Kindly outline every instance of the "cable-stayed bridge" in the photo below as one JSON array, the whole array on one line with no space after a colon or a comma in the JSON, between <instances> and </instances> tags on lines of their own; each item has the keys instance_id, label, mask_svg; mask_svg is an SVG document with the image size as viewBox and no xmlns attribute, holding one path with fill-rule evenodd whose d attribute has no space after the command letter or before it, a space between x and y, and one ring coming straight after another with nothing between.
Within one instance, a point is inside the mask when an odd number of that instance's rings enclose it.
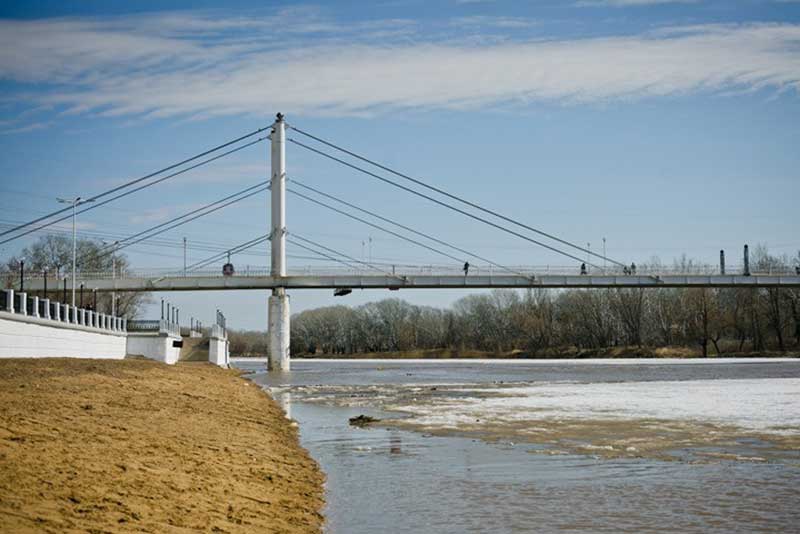
<instances>
[{"instance_id":1,"label":"cable-stayed bridge","mask_svg":"<svg viewBox=\"0 0 800 534\"><path fill-rule=\"evenodd\" d=\"M417 266L390 266L393 272L381 274L334 266L320 267L308 267L291 270L283 277L272 276L267 268L250 268L232 275L224 275L220 270L183 272L179 270L146 271L130 271L121 276L114 276L112 272L81 273L80 282L89 291L175 291L269 289L281 287L288 289L331 289L335 290L372 289L404 290L409 289L546 288L638 288L693 287L800 287L800 278L792 271L721 275L717 273L680 272L666 269L632 274L610 270L593 274L576 274L574 267L543 267L515 266L520 274L511 274L485 266L471 267L468 275L453 268L421 265ZM45 286L42 278L29 278L27 284L31 288L40 290ZM50 276L47 287L57 287L61 280Z\"/></svg>"},{"instance_id":2,"label":"cable-stayed bridge","mask_svg":"<svg viewBox=\"0 0 800 534\"><path fill-rule=\"evenodd\" d=\"M587 288L741 287L800 287L800 268L751 268L746 245L740 265L727 267L722 252L718 269L688 267L673 269L636 266L589 249L411 176L287 123L280 113L269 128L261 128L206 151L86 199L73 199L70 206L0 232L1 245L72 218L74 243L76 215L93 210L269 139L271 146L271 178L103 247L98 255L114 257L121 249L150 240L161 234L252 197L269 191L271 230L180 270L107 272L78 271L75 253L71 272L73 297L76 285L98 291L138 291L271 290L269 301L270 362L273 369L289 369L289 289L332 289L341 296L355 289L372 289ZM569 260L572 265L561 267L510 266L435 236L428 228L416 228L309 185L286 173L286 148L289 144L454 213ZM317 206L365 225L447 259L447 265L401 265L364 261L291 231L286 226L286 192ZM229 263L224 270L208 270L228 257L270 243L270 268L234 273ZM286 243L317 258L335 263L336 267L290 269L287 264ZM56 290L64 278L29 272L25 287L35 290ZM303 140L287 137L287 130L298 134Z\"/></svg>"}]
</instances>

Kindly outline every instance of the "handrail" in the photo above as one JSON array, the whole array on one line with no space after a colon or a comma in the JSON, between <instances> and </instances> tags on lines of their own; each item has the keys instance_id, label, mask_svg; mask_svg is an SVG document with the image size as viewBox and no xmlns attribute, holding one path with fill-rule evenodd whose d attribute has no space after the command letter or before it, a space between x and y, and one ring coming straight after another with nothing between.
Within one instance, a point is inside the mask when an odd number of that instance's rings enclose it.
<instances>
[{"instance_id":1,"label":"handrail","mask_svg":"<svg viewBox=\"0 0 800 534\"><path fill-rule=\"evenodd\" d=\"M40 320L51 321L55 323L64 323L113 332L126 332L127 319L98 313L91 309L72 306L36 296L29 296L24 292L18 292L12 289L0 290L0 311L21 316L28 316Z\"/></svg>"},{"instance_id":2,"label":"handrail","mask_svg":"<svg viewBox=\"0 0 800 534\"><path fill-rule=\"evenodd\" d=\"M179 269L130 269L123 273L107 271L79 272L78 276L80 280L136 279L207 278L226 277L220 269L184 272ZM711 265L699 265L686 267L644 266L623 269L616 267L609 267L605 269L589 268L584 274L599 276L605 275L620 276L632 274L648 276L671 275L719 275L719 268ZM412 275L454 275L465 274L462 266L434 264L392 264L380 263L382 268L399 276ZM366 275L373 275L374 271L367 268L355 268L339 265L289 267L287 276ZM548 265L508 265L508 270L524 275L534 276L551 275L575 275L582 274L580 266ZM468 274L485 276L506 275L507 271L502 271L490 265L470 264ZM259 277L267 277L271 275L270 269L266 267L252 267L238 270L236 278ZM751 267L750 274L757 275L797 275L795 268L787 266L786 268L757 269ZM726 274L740 274L744 272L743 265L729 265L726 269ZM44 277L43 273L26 273L26 280L39 280Z\"/></svg>"}]
</instances>

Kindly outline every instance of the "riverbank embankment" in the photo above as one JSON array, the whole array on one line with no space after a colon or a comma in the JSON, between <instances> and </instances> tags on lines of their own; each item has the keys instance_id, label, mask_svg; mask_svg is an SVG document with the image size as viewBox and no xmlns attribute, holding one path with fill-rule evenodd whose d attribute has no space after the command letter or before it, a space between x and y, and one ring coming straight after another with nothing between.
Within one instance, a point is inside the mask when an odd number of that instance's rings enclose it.
<instances>
[{"instance_id":1,"label":"riverbank embankment","mask_svg":"<svg viewBox=\"0 0 800 534\"><path fill-rule=\"evenodd\" d=\"M237 373L205 364L183 364L173 367L155 362L135 360L113 361L61 359L0 360L0 532L257 532L311 533L321 531L324 477L316 463L299 444L297 429L273 400L255 384L238 377Z\"/></svg>"}]
</instances>

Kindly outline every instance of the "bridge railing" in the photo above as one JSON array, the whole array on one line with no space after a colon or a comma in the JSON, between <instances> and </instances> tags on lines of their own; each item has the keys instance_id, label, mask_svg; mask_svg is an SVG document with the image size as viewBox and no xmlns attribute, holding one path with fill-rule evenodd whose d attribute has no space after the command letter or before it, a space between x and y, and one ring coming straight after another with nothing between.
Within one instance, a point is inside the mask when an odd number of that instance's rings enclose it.
<instances>
[{"instance_id":1,"label":"bridge railing","mask_svg":"<svg viewBox=\"0 0 800 534\"><path fill-rule=\"evenodd\" d=\"M158 332L160 328L160 320L129 320L127 326L127 330L130 332Z\"/></svg>"},{"instance_id":2,"label":"bridge railing","mask_svg":"<svg viewBox=\"0 0 800 534\"><path fill-rule=\"evenodd\" d=\"M127 331L140 333L145 332L150 332L162 334L170 334L174 336L180 337L180 328L178 324L164 319L158 320L136 320L128 321L127 326Z\"/></svg>"},{"instance_id":3,"label":"bridge railing","mask_svg":"<svg viewBox=\"0 0 800 534\"><path fill-rule=\"evenodd\" d=\"M362 266L350 267L339 265L322 265L289 267L287 274L291 276L329 276L344 275L371 276L390 275L401 276L408 275L451 276L464 275L463 266L457 265L427 264L378 264L375 269ZM99 272L82 272L78 274L80 280L105 280L115 278L157 279L223 277L222 269L191 271L184 274L181 269L131 269L122 274L103 271ZM638 266L632 271L630 267L624 268L617 266L597 267L588 267L586 274L596 276L600 275L619 276L634 274L639 275L711 275L719 274L719 268L710 265L686 266ZM558 275L582 275L580 266L550 265L510 265L503 268L490 265L470 265L468 276L495 276L512 275L535 276ZM268 267L249 267L237 270L235 277L263 277L271 275ZM756 269L751 268L750 274L796 275L795 266L784 268ZM728 265L725 274L742 274L744 270L743 265ZM39 273L30 273L25 277L32 280L41 279L43 275Z\"/></svg>"},{"instance_id":4,"label":"bridge railing","mask_svg":"<svg viewBox=\"0 0 800 534\"><path fill-rule=\"evenodd\" d=\"M29 295L24 292L18 292L12 289L0 290L0 311L21 316L27 316L38 320L62 323L108 331L117 332L125 331L127 326L127 319L97 312L90 308L81 308L65 304L52 300Z\"/></svg>"}]
</instances>

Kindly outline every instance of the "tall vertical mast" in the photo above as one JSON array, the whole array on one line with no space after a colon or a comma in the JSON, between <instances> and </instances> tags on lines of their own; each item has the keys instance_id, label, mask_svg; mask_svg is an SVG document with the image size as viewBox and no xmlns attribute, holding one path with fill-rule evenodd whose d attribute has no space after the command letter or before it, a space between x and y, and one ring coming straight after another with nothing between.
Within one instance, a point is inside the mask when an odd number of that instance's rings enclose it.
<instances>
[{"instance_id":1,"label":"tall vertical mast","mask_svg":"<svg viewBox=\"0 0 800 534\"><path fill-rule=\"evenodd\" d=\"M285 247L286 222L285 215L285 124L282 114L278 113L272 129L271 142L271 276L286 276Z\"/></svg>"},{"instance_id":2,"label":"tall vertical mast","mask_svg":"<svg viewBox=\"0 0 800 534\"><path fill-rule=\"evenodd\" d=\"M278 113L271 134L271 273L273 277L286 277L285 246L286 226L285 201L285 124L282 114ZM284 287L275 287L268 301L269 359L269 370L274 371L290 371L290 303Z\"/></svg>"}]
</instances>

